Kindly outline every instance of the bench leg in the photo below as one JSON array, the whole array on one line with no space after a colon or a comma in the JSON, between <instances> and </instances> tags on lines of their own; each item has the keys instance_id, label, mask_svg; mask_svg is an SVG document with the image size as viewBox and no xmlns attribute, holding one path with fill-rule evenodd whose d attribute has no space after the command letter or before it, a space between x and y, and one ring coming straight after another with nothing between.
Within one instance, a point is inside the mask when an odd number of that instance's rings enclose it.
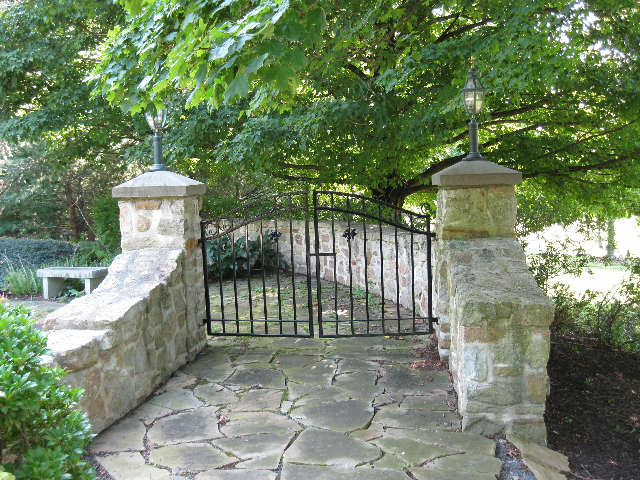
<instances>
[{"instance_id":1,"label":"bench leg","mask_svg":"<svg viewBox=\"0 0 640 480\"><path fill-rule=\"evenodd\" d=\"M103 281L104 277L98 277L96 278L89 278L85 279L85 294L88 295L99 286L99 284Z\"/></svg>"},{"instance_id":2,"label":"bench leg","mask_svg":"<svg viewBox=\"0 0 640 480\"><path fill-rule=\"evenodd\" d=\"M55 298L62 290L64 286L64 278L43 277L43 298L46 299Z\"/></svg>"}]
</instances>

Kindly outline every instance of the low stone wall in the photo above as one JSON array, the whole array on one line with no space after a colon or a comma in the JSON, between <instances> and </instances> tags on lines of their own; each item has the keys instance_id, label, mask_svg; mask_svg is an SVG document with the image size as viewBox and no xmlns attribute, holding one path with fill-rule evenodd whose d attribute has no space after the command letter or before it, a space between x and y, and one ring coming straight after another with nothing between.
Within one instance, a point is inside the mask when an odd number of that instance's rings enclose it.
<instances>
[{"instance_id":1,"label":"low stone wall","mask_svg":"<svg viewBox=\"0 0 640 480\"><path fill-rule=\"evenodd\" d=\"M440 318L446 317L445 328L449 327L450 347L449 363L458 395L459 409L463 418L463 431L490 435L498 433L513 433L540 443L546 443L546 430L543 417L547 392L547 377L546 368L550 347L549 326L553 319L554 305L539 288L527 267L521 245L515 239L492 238L488 239L455 240L438 242L438 270L448 273L439 277L439 287L447 290L445 296L438 292ZM446 313L441 309L446 300Z\"/></svg>"},{"instance_id":2,"label":"low stone wall","mask_svg":"<svg viewBox=\"0 0 640 480\"><path fill-rule=\"evenodd\" d=\"M357 235L349 242L341 234L347 229L347 222L335 222L332 235L331 222L319 222L319 253L334 253L334 240L336 256L319 256L320 264L321 278L333 281L335 267L335 278L338 283L349 285L349 243L351 247L351 280L355 286L365 289L365 267L370 292L381 297L384 285L384 299L396 302L410 310L415 306L417 315L426 317L428 313L427 236L409 233L389 226L367 225L366 230L366 243L362 224L351 224L357 231ZM305 230L304 221L294 220L290 227L289 222L278 222L278 231L283 233L278 242L279 253L290 269L292 262L295 272L306 275L307 268L306 263ZM310 224L311 253L316 253L314 225ZM264 222L263 227L263 236L275 228L275 222ZM258 226L253 226L249 231L249 239L256 239L258 234ZM311 271L315 276L316 268L316 256L311 256ZM409 274L413 268L414 274L414 290L412 291ZM293 263L291 256L291 247L293 243ZM396 240L398 247L398 255L396 260ZM396 272L398 276L399 290L396 281ZM413 263L411 259L413 249Z\"/></svg>"},{"instance_id":3,"label":"low stone wall","mask_svg":"<svg viewBox=\"0 0 640 480\"><path fill-rule=\"evenodd\" d=\"M72 386L86 389L79 405L90 419L94 433L98 433L139 405L180 367L194 358L206 344L206 333L201 322L205 316L202 253L198 246L200 194L204 192L204 185L173 173L165 171L147 173L114 189L114 196L124 198L119 202L123 253L114 260L104 281L91 295L79 298L47 316L43 327L50 332L48 345L54 356L49 361L69 370L65 380Z\"/></svg>"},{"instance_id":4,"label":"low stone wall","mask_svg":"<svg viewBox=\"0 0 640 480\"><path fill-rule=\"evenodd\" d=\"M46 317L44 328L50 330L48 346L52 351L59 366L68 370L66 381L72 386L86 389L80 405L90 418L94 433L101 431L139 405L164 381L202 349L206 340L200 319L204 318L204 310L194 311L194 305L188 306L187 297L191 281L203 282L201 278L185 278L187 260L183 249L149 249L125 253L118 256L109 269L109 274L94 293L77 299Z\"/></svg>"}]
</instances>

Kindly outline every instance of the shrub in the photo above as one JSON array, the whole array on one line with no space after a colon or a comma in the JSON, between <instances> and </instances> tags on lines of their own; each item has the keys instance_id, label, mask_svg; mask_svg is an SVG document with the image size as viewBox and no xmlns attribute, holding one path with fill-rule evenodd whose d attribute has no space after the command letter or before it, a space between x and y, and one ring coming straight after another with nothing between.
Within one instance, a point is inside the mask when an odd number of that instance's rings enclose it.
<instances>
[{"instance_id":1,"label":"shrub","mask_svg":"<svg viewBox=\"0 0 640 480\"><path fill-rule=\"evenodd\" d=\"M588 263L589 258L581 247L568 239L563 241L549 242L545 251L534 255L528 255L527 261L529 268L533 274L539 286L547 293L551 287L553 278L559 275L568 274L579 276ZM572 250L576 251L574 255L564 253Z\"/></svg>"},{"instance_id":2,"label":"shrub","mask_svg":"<svg viewBox=\"0 0 640 480\"><path fill-rule=\"evenodd\" d=\"M37 277L37 268L24 265L15 268L14 264L9 264L5 271L5 281L10 291L16 295L20 296L25 295L34 295L42 292L43 286L42 278Z\"/></svg>"},{"instance_id":3,"label":"shrub","mask_svg":"<svg viewBox=\"0 0 640 480\"><path fill-rule=\"evenodd\" d=\"M247 243L244 236L237 239L232 246L229 234L218 239L207 241L207 251L209 275L210 280L214 280L231 276L236 269L236 274L246 273L248 265L250 270L259 269L264 261L265 270L273 270L276 266L276 252L273 242L265 240L263 252L261 252L260 240L249 240ZM285 268L286 264L281 258L278 262L279 268Z\"/></svg>"},{"instance_id":4,"label":"shrub","mask_svg":"<svg viewBox=\"0 0 640 480\"><path fill-rule=\"evenodd\" d=\"M49 353L46 347L47 336L35 328L24 307L12 307L6 302L0 301L0 351L2 355L0 362L0 464L3 470L19 479L84 480L96 478L93 468L83 458L83 451L92 438L87 418L81 411L75 408L81 394L81 389L72 389L61 382L65 372L42 364L40 356Z\"/></svg>"},{"instance_id":5,"label":"shrub","mask_svg":"<svg viewBox=\"0 0 640 480\"><path fill-rule=\"evenodd\" d=\"M552 327L553 331L560 334L573 333L589 336L602 346L640 353L640 260L636 259L632 262L630 278L611 291L604 294L588 291L578 296L570 292L566 285L554 285L554 298L556 306L554 321Z\"/></svg>"},{"instance_id":6,"label":"shrub","mask_svg":"<svg viewBox=\"0 0 640 480\"><path fill-rule=\"evenodd\" d=\"M38 240L11 238L4 238L0 237L0 280L6 276L6 271L10 265L16 266L28 263L31 266L64 264L73 254L77 246L70 242L55 240Z\"/></svg>"},{"instance_id":7,"label":"shrub","mask_svg":"<svg viewBox=\"0 0 640 480\"><path fill-rule=\"evenodd\" d=\"M114 250L108 250L98 242L90 242L82 241L78 243L75 253L68 262L70 266L109 266L112 262L114 258L120 251L120 249Z\"/></svg>"}]
</instances>

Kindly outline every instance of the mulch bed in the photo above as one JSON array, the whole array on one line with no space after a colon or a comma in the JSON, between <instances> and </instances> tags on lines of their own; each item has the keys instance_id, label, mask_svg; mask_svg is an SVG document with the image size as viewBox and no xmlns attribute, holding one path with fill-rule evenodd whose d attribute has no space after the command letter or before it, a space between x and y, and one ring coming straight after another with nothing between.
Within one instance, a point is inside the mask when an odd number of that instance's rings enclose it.
<instances>
[{"instance_id":1,"label":"mulch bed","mask_svg":"<svg viewBox=\"0 0 640 480\"><path fill-rule=\"evenodd\" d=\"M626 480L640 480L640 356L601 347L589 338L566 335L553 338L548 368L548 373L551 380L551 394L547 399L545 418L549 447L568 456L573 479Z\"/></svg>"}]
</instances>

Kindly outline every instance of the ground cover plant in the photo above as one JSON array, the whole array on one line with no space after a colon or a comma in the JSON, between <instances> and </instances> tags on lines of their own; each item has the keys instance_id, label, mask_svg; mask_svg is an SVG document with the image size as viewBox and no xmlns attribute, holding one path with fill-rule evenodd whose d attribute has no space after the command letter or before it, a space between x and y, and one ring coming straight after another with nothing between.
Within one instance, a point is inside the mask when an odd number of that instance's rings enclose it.
<instances>
[{"instance_id":1,"label":"ground cover plant","mask_svg":"<svg viewBox=\"0 0 640 480\"><path fill-rule=\"evenodd\" d=\"M40 356L47 354L47 336L35 328L29 316L30 310L21 305L13 306L3 296L0 300L0 350L2 354L0 361L0 478L14 479L88 480L96 477L90 464L83 460L83 450L89 443L92 437L88 420L80 410L76 409L82 390L73 389L61 382L65 374L63 370L42 364Z\"/></svg>"}]
</instances>

